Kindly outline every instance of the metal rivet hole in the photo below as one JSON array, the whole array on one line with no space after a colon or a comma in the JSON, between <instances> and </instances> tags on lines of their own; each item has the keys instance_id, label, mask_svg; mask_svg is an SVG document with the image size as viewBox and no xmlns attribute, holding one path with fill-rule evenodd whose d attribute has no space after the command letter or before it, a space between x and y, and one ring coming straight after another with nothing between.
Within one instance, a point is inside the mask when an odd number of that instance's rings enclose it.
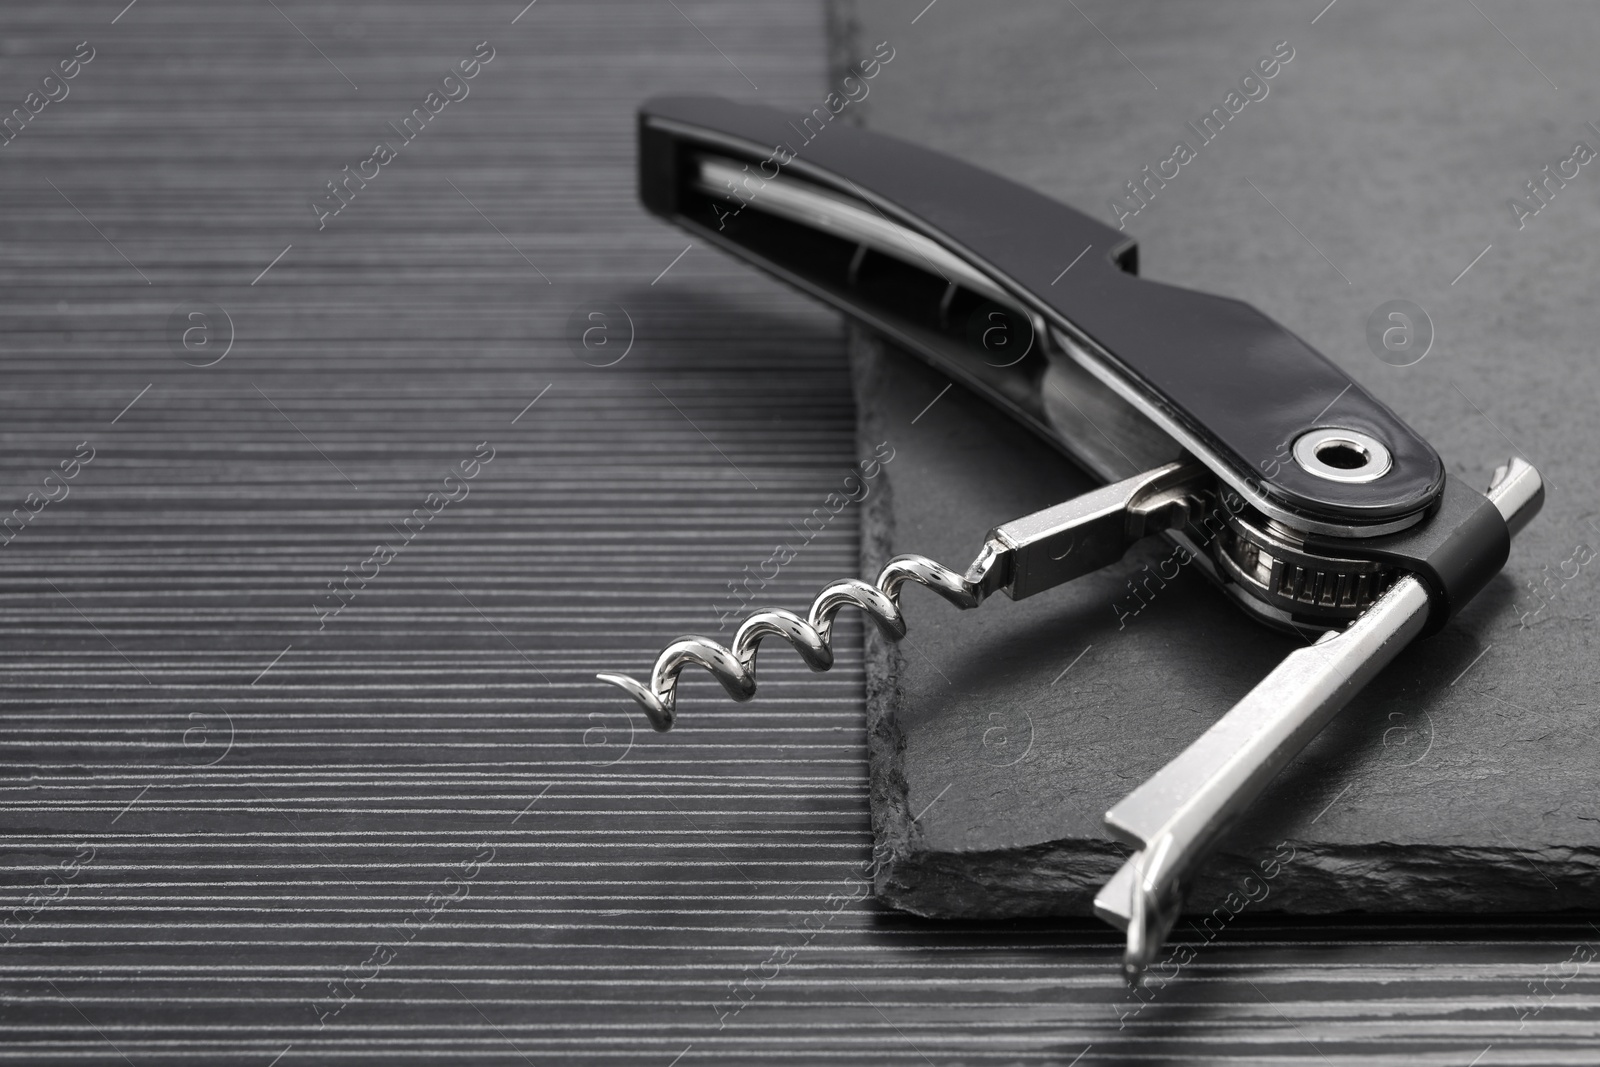
<instances>
[{"instance_id":1,"label":"metal rivet hole","mask_svg":"<svg viewBox=\"0 0 1600 1067\"><path fill-rule=\"evenodd\" d=\"M1387 473L1392 465L1391 454L1385 446L1371 435L1343 428L1324 427L1305 432L1294 442L1293 455L1298 465L1308 473L1326 480L1348 483L1364 483L1373 481Z\"/></svg>"}]
</instances>

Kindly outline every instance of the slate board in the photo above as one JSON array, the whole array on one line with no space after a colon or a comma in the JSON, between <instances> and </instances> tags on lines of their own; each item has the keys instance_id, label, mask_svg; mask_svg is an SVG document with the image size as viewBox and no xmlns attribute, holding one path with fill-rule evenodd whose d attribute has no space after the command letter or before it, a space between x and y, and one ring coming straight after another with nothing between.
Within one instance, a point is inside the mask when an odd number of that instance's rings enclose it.
<instances>
[{"instance_id":1,"label":"slate board","mask_svg":"<svg viewBox=\"0 0 1600 1067\"><path fill-rule=\"evenodd\" d=\"M689 240L643 215L633 198L633 107L649 93L700 91L808 108L827 90L829 46L847 58L850 14L803 3L627 2L272 4L62 0L0 8L0 86L14 102L81 39L99 51L70 92L0 154L5 201L0 481L15 504L85 438L99 451L70 489L2 550L0 895L10 916L86 843L97 849L70 889L0 947L0 1062L24 1064L593 1063L1015 1063L1344 1060L1409 1063L1583 1058L1596 1038L1592 976L1563 966L1597 935L1578 916L1474 924L1240 919L1148 1004L1120 988L1116 937L1094 921L928 922L864 898L860 869L871 853L861 654L849 628L829 675L771 655L758 702L730 706L713 683L689 682L679 731L653 736L590 676L599 668L642 669L671 636L715 629L728 586L838 486L858 456L842 330L835 318L741 266L696 246L659 278ZM319 234L309 197L484 38L497 58L369 188ZM498 453L472 487L320 634L310 605L487 438ZM921 19L899 14L900 62L975 63L965 82L1006 85L1010 24L939 26L959 5L942 0ZM846 508L764 592L791 606L858 564L858 512ZM168 345L170 312L200 300L224 306L236 325L236 347L213 368L185 366ZM601 299L634 315L637 346L613 368L585 366L569 349L568 317ZM323 1028L310 1006L403 937L396 956ZM1089 63L1106 45L1090 28L1061 26L1037 43ZM1142 60L1143 31L1079 4ZM1010 123L954 108L951 128ZM1111 81L1087 106L1110 106L1122 88ZM939 90L937 70L905 91Z\"/></svg>"},{"instance_id":2,"label":"slate board","mask_svg":"<svg viewBox=\"0 0 1600 1067\"><path fill-rule=\"evenodd\" d=\"M1593 625L1595 538L1593 302L1577 296L1595 270L1596 199L1564 190L1519 232L1505 201L1525 169L1576 139L1597 140L1580 119L1594 91L1570 65L1565 100L1509 47L1470 63L1434 39L1467 42L1495 31L1484 17L1431 6L1330 13L1316 28L1269 5L1183 15L1137 31L1167 84L1155 93L1122 58L1087 45L1067 63L1013 61L1043 71L1039 90L1018 97L1007 79L964 85L959 106L997 121L944 122L955 97L932 74L981 23L1015 40L1042 41L1072 22L1041 4L1010 8L999 31L971 8L941 15L948 48L917 51L872 100L871 124L986 163L1107 218L1118 175L1169 152L1172 136L1200 143L1178 116L1230 87L1216 82L1289 37L1301 44L1260 99L1126 225L1141 242L1142 274L1247 298L1303 334L1438 445L1452 476L1485 487L1494 464L1514 452L1541 466L1553 483L1543 515L1517 542L1508 568L1443 633L1405 652L1272 786L1190 895L1197 914L1216 907L1281 846L1294 856L1259 907L1290 912L1519 912L1591 907L1600 888L1600 809L1594 799L1600 740L1591 728L1600 634ZM1297 644L1252 623L1196 575L1185 573L1125 622L1112 605L1129 600L1128 580L1167 551L1154 541L1107 571L1024 603L992 603L974 614L915 608L910 654L869 642L874 755L888 785L875 790L875 819L895 858L879 876L886 899L924 915L1092 914L1092 897L1128 851L1107 839L1099 815L1185 747ZM869 503L865 564L915 550L963 568L988 528L1089 487L1070 464L957 389L923 412L947 379L867 343L858 345L864 438L904 441L885 493ZM1365 346L1366 317L1389 296L1433 307L1434 350L1410 367L1380 362ZM1559 66L1575 39L1597 31L1553 18L1536 23ZM1490 58L1522 64L1483 94L1481 69ZM1099 110L1080 105L1109 78L1121 86ZM1483 101L1468 124L1447 115L1468 94ZM1523 121L1529 112L1551 114L1536 139ZM1550 576L1554 600L1529 591ZM889 34L888 15L862 32ZM1489 244L1476 270L1451 282Z\"/></svg>"}]
</instances>

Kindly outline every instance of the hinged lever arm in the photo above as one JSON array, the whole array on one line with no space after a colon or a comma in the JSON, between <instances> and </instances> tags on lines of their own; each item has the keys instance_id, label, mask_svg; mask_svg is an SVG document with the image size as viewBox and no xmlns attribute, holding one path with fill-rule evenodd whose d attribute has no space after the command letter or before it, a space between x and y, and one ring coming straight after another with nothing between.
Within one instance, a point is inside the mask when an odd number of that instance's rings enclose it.
<instances>
[{"instance_id":1,"label":"hinged lever arm","mask_svg":"<svg viewBox=\"0 0 1600 1067\"><path fill-rule=\"evenodd\" d=\"M1132 984L1153 960L1183 906L1184 886L1204 857L1262 790L1354 695L1424 629L1435 606L1425 583L1415 575L1404 575L1344 631L1328 631L1315 644L1294 651L1197 740L1107 813L1106 826L1116 837L1138 848L1095 899L1096 914L1128 932L1123 972ZM1515 458L1496 471L1487 497L1510 532L1519 531L1541 507L1544 489L1536 469Z\"/></svg>"},{"instance_id":2,"label":"hinged lever arm","mask_svg":"<svg viewBox=\"0 0 1600 1067\"><path fill-rule=\"evenodd\" d=\"M993 529L968 579L980 583L986 594L1003 589L1013 600L1031 596L1119 561L1134 543L1147 536L1183 526L1198 508L1200 487L1210 481L1210 474L1197 462L1175 462L1098 489ZM985 566L992 556L995 565Z\"/></svg>"}]
</instances>

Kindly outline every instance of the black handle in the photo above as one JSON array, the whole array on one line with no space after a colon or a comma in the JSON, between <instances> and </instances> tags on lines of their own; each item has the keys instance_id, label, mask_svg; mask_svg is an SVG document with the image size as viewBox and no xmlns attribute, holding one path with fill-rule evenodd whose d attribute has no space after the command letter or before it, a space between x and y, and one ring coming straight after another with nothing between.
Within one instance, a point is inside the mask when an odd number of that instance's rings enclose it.
<instances>
[{"instance_id":1,"label":"black handle","mask_svg":"<svg viewBox=\"0 0 1600 1067\"><path fill-rule=\"evenodd\" d=\"M870 281L862 278L862 249L850 242L762 211L762 182L783 175L843 197L939 245L1022 306L1085 346L1143 401L1139 406L1201 459L1230 473L1289 513L1340 526L1388 524L1423 511L1439 496L1446 475L1437 453L1395 415L1299 338L1245 302L1139 279L1133 242L1123 234L1033 190L938 152L832 121L792 121L780 111L709 97L662 97L646 102L639 114L640 197L646 207L926 350L938 352L956 284L930 260L928 272L911 265ZM1288 458L1292 443L1313 427L1334 427L1366 433L1388 448L1393 464L1381 477L1359 485L1316 477ZM708 151L747 169L742 192L731 201L701 188L701 158ZM1015 377L978 368L981 383L1026 414L1035 406Z\"/></svg>"}]
</instances>

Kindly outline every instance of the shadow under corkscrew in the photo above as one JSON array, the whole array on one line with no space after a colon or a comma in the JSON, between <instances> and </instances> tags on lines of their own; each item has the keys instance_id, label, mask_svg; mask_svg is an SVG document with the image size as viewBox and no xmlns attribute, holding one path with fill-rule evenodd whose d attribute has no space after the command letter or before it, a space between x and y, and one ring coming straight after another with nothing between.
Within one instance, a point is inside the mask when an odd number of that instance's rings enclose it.
<instances>
[{"instance_id":1,"label":"shadow under corkscrew","mask_svg":"<svg viewBox=\"0 0 1600 1067\"><path fill-rule=\"evenodd\" d=\"M611 672L596 674L598 679L623 689L642 707L656 731L668 731L675 721L676 691L680 672L688 665L699 665L711 673L734 701L747 701L756 694L755 662L761 639L775 634L790 643L812 671L825 671L832 667L831 626L837 611L851 605L869 615L886 637L897 641L906 635L906 624L898 602L902 584L915 580L963 610L977 607L992 590L984 583L996 559L993 547L988 545L964 576L924 556L911 554L895 557L884 566L874 585L854 578L832 582L816 597L805 619L784 609L765 609L750 616L738 629L729 647L701 636L685 636L671 643L656 660L648 686L629 676Z\"/></svg>"}]
</instances>

